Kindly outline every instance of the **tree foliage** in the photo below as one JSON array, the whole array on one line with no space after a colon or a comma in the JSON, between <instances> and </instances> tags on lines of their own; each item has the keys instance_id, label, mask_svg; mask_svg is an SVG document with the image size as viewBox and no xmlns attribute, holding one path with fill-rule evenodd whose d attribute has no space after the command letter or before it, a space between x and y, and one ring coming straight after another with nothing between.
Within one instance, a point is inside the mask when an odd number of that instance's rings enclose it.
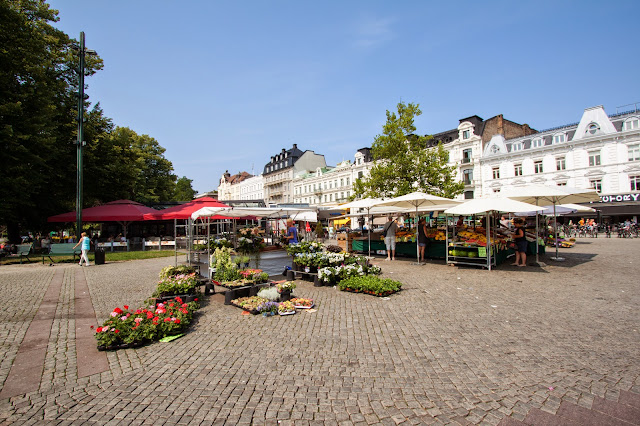
<instances>
[{"instance_id":1,"label":"tree foliage","mask_svg":"<svg viewBox=\"0 0 640 426\"><path fill-rule=\"evenodd\" d=\"M76 188L76 156L78 84L78 42L49 24L58 21L57 12L42 0L0 0L0 115L0 167L3 177L0 187L0 224L7 225L10 238L15 241L20 226L34 230L44 229L48 216L74 209ZM85 106L84 191L84 208L123 197L142 202L173 201L177 193L176 180L171 162L164 158L164 149L150 136L137 134L131 129L115 127L97 103L92 109L87 98ZM89 76L103 68L102 58L97 56L86 56L85 76Z\"/></svg>"},{"instance_id":2,"label":"tree foliage","mask_svg":"<svg viewBox=\"0 0 640 426\"><path fill-rule=\"evenodd\" d=\"M414 118L422 113L417 104L400 102L397 106L397 113L386 110L387 121L383 127L382 135L376 135L372 148L372 153L374 164L368 176L356 180L354 184L354 194L359 197L395 197L418 191L449 198L462 193L464 187L462 183L455 180L455 166L447 166L448 154L441 145L429 148L426 143L433 137L429 136L420 136L415 134Z\"/></svg>"}]
</instances>

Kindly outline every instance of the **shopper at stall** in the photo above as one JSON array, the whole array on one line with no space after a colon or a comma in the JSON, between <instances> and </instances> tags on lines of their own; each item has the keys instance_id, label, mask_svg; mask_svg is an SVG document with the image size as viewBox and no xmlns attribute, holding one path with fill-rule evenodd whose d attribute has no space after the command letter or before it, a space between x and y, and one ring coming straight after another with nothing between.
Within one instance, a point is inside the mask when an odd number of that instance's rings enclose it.
<instances>
[{"instance_id":1,"label":"shopper at stall","mask_svg":"<svg viewBox=\"0 0 640 426\"><path fill-rule=\"evenodd\" d=\"M299 243L298 242L298 233L294 223L292 219L288 219L287 222L287 233L284 238L287 239L289 244Z\"/></svg>"},{"instance_id":2,"label":"shopper at stall","mask_svg":"<svg viewBox=\"0 0 640 426\"><path fill-rule=\"evenodd\" d=\"M426 233L427 231L425 218L421 218L418 222L418 236L419 258L419 262L423 262L425 259L425 250L427 243L427 237Z\"/></svg>"},{"instance_id":3,"label":"shopper at stall","mask_svg":"<svg viewBox=\"0 0 640 426\"><path fill-rule=\"evenodd\" d=\"M387 252L387 256L386 261L395 260L396 238L396 231L398 226L396 218L395 220L392 216L388 216L388 221L383 228L383 233Z\"/></svg>"},{"instance_id":4,"label":"shopper at stall","mask_svg":"<svg viewBox=\"0 0 640 426\"><path fill-rule=\"evenodd\" d=\"M79 265L82 266L83 259L85 262L85 266L90 266L88 258L88 253L90 249L90 240L87 236L86 232L82 232L81 237L78 243L73 247L74 249L81 245L81 253Z\"/></svg>"},{"instance_id":5,"label":"shopper at stall","mask_svg":"<svg viewBox=\"0 0 640 426\"><path fill-rule=\"evenodd\" d=\"M514 221L515 231L513 235L516 245L516 256L515 263L512 264L516 266L522 267L526 266L526 258L527 246L528 244L525 235L524 220L520 218L516 218Z\"/></svg>"}]
</instances>

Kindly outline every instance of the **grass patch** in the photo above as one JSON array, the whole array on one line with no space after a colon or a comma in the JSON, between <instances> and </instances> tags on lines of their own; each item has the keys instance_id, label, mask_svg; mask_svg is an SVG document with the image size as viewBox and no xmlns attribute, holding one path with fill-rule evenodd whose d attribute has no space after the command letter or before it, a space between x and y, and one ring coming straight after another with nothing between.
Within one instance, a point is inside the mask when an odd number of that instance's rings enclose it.
<instances>
[{"instance_id":1,"label":"grass patch","mask_svg":"<svg viewBox=\"0 0 640 426\"><path fill-rule=\"evenodd\" d=\"M123 261L155 258L168 257L172 257L175 255L175 251L163 250L151 250L149 251L132 251L128 252L124 251L118 252L112 252L106 251L105 256L106 262L115 261ZM72 256L53 256L54 263L70 263L74 261ZM42 254L30 254L31 262L30 262L25 258L23 258L23 264L32 263L42 263ZM11 264L20 264L20 258L1 258L0 263L4 265ZM93 252L88 255L91 265L95 261ZM49 258L45 257L45 264L50 263ZM179 256L180 255L185 253L178 252ZM75 262L78 261L76 256Z\"/></svg>"}]
</instances>

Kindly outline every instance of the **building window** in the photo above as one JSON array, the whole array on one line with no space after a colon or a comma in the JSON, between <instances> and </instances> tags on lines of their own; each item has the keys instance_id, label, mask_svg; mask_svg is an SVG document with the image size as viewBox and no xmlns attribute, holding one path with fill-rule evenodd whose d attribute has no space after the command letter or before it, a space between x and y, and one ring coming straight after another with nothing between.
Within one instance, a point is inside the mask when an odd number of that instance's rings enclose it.
<instances>
[{"instance_id":1,"label":"building window","mask_svg":"<svg viewBox=\"0 0 640 426\"><path fill-rule=\"evenodd\" d=\"M468 130L464 130L463 133L463 139L469 139L470 137L470 131Z\"/></svg>"},{"instance_id":2,"label":"building window","mask_svg":"<svg viewBox=\"0 0 640 426\"><path fill-rule=\"evenodd\" d=\"M358 179L362 178L363 177L363 173L364 172L360 171L358 173Z\"/></svg>"},{"instance_id":3,"label":"building window","mask_svg":"<svg viewBox=\"0 0 640 426\"><path fill-rule=\"evenodd\" d=\"M465 185L471 185L473 180L473 170L471 169L467 169L463 170L463 181Z\"/></svg>"},{"instance_id":4,"label":"building window","mask_svg":"<svg viewBox=\"0 0 640 426\"><path fill-rule=\"evenodd\" d=\"M628 148L628 161L636 161L640 160L640 145L629 145Z\"/></svg>"},{"instance_id":5,"label":"building window","mask_svg":"<svg viewBox=\"0 0 640 426\"><path fill-rule=\"evenodd\" d=\"M346 180L346 184L347 186L350 185L350 178L347 177Z\"/></svg>"},{"instance_id":6,"label":"building window","mask_svg":"<svg viewBox=\"0 0 640 426\"><path fill-rule=\"evenodd\" d=\"M472 154L472 149L465 149L464 151L463 149L462 163L464 164L469 163L471 162Z\"/></svg>"},{"instance_id":7,"label":"building window","mask_svg":"<svg viewBox=\"0 0 640 426\"><path fill-rule=\"evenodd\" d=\"M586 131L587 133L593 135L597 133L600 128L598 124L594 122L593 122L589 124Z\"/></svg>"},{"instance_id":8,"label":"building window","mask_svg":"<svg viewBox=\"0 0 640 426\"><path fill-rule=\"evenodd\" d=\"M558 171L562 170L566 170L566 161L565 157L556 157L556 168Z\"/></svg>"},{"instance_id":9,"label":"building window","mask_svg":"<svg viewBox=\"0 0 640 426\"><path fill-rule=\"evenodd\" d=\"M532 144L533 148L535 148L542 147L544 144L544 142L542 138L537 138L533 140Z\"/></svg>"},{"instance_id":10,"label":"building window","mask_svg":"<svg viewBox=\"0 0 640 426\"><path fill-rule=\"evenodd\" d=\"M626 130L630 130L639 129L640 127L640 119L637 117L633 117L629 119L624 123L624 129Z\"/></svg>"},{"instance_id":11,"label":"building window","mask_svg":"<svg viewBox=\"0 0 640 426\"><path fill-rule=\"evenodd\" d=\"M344 186L344 180L342 177L340 180L340 185L341 187Z\"/></svg>"},{"instance_id":12,"label":"building window","mask_svg":"<svg viewBox=\"0 0 640 426\"><path fill-rule=\"evenodd\" d=\"M464 194L464 199L473 199L474 197L474 191L465 191Z\"/></svg>"},{"instance_id":13,"label":"building window","mask_svg":"<svg viewBox=\"0 0 640 426\"><path fill-rule=\"evenodd\" d=\"M500 172L499 167L496 167L492 168L492 173L493 179L499 179L500 177Z\"/></svg>"},{"instance_id":14,"label":"building window","mask_svg":"<svg viewBox=\"0 0 640 426\"><path fill-rule=\"evenodd\" d=\"M514 165L514 175L517 176L522 176L522 164L518 164Z\"/></svg>"},{"instance_id":15,"label":"building window","mask_svg":"<svg viewBox=\"0 0 640 426\"><path fill-rule=\"evenodd\" d=\"M638 176L630 176L630 180L631 190L634 191L640 191L640 175L636 175Z\"/></svg>"},{"instance_id":16,"label":"building window","mask_svg":"<svg viewBox=\"0 0 640 426\"><path fill-rule=\"evenodd\" d=\"M512 144L512 152L519 151L523 149L523 143L519 142L520 143L516 143Z\"/></svg>"},{"instance_id":17,"label":"building window","mask_svg":"<svg viewBox=\"0 0 640 426\"><path fill-rule=\"evenodd\" d=\"M591 181L590 179L590 184L591 188L595 189L597 192L601 192L602 190L602 180L600 179L592 179Z\"/></svg>"},{"instance_id":18,"label":"building window","mask_svg":"<svg viewBox=\"0 0 640 426\"><path fill-rule=\"evenodd\" d=\"M566 141L566 137L565 134L557 134L553 136L553 144L562 143Z\"/></svg>"},{"instance_id":19,"label":"building window","mask_svg":"<svg viewBox=\"0 0 640 426\"><path fill-rule=\"evenodd\" d=\"M539 174L539 173L543 173L543 165L542 160L539 160L534 162L534 173Z\"/></svg>"},{"instance_id":20,"label":"building window","mask_svg":"<svg viewBox=\"0 0 640 426\"><path fill-rule=\"evenodd\" d=\"M601 163L600 155L600 151L592 151L590 152L589 153L589 166L599 166Z\"/></svg>"}]
</instances>

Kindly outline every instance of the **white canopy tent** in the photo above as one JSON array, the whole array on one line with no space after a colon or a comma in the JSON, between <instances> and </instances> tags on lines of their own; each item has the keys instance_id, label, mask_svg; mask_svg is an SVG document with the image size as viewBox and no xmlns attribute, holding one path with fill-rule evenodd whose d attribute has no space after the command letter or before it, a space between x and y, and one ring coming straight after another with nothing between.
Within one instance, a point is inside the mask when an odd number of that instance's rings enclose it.
<instances>
[{"instance_id":1,"label":"white canopy tent","mask_svg":"<svg viewBox=\"0 0 640 426\"><path fill-rule=\"evenodd\" d=\"M444 206L449 206L453 204L459 203L458 201L425 193L421 192L413 192L408 194L387 200L379 202L377 206L386 206L407 209L415 209L416 223L416 251L417 257L416 261L418 264L420 260L419 253L418 231L417 226L419 209L424 208L440 209Z\"/></svg>"},{"instance_id":2,"label":"white canopy tent","mask_svg":"<svg viewBox=\"0 0 640 426\"><path fill-rule=\"evenodd\" d=\"M541 202L551 202L555 210L556 205L563 203L574 203L600 201L600 195L593 189L585 189L563 186L554 186L535 184L527 184L529 185L507 187L501 192L501 196L524 202L533 203L537 205ZM557 232L557 217L554 225L555 230L556 252L556 256L550 258L559 261L565 260L558 256ZM536 233L538 227L536 215ZM554 218L557 216L554 210Z\"/></svg>"},{"instance_id":3,"label":"white canopy tent","mask_svg":"<svg viewBox=\"0 0 640 426\"><path fill-rule=\"evenodd\" d=\"M445 214L458 215L462 215L487 214L487 217L491 212L502 213L513 213L535 211L540 211L544 208L530 204L513 200L508 198L480 198L470 200L462 204L448 209L444 211ZM487 256L487 268L491 270L492 261L491 258L491 252L490 225L491 221L487 218L486 224ZM447 241L448 239L448 227L447 225Z\"/></svg>"}]
</instances>

